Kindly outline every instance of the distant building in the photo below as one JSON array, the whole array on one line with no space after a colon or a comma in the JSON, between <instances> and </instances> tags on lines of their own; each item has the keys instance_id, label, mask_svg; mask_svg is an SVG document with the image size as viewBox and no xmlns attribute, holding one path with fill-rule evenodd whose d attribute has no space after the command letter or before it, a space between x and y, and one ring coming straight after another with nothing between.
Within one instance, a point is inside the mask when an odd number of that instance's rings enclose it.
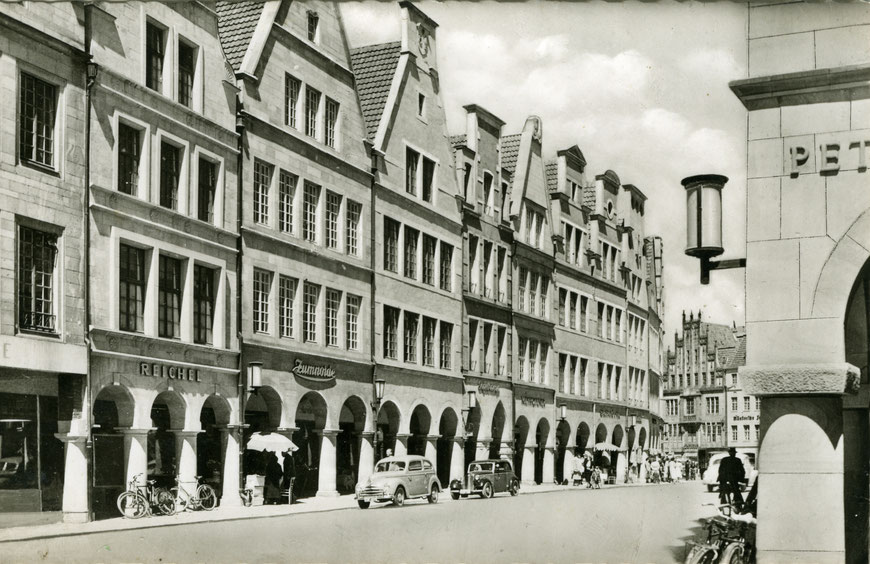
<instances>
[{"instance_id":1,"label":"distant building","mask_svg":"<svg viewBox=\"0 0 870 564\"><path fill-rule=\"evenodd\" d=\"M736 448L738 452L745 453L753 464L757 463L758 446L760 427L760 398L751 395L745 391L738 369L745 365L746 353L746 336L745 329L738 327L734 332L737 344L733 347L724 347L719 351L722 362L723 383L726 388L727 399L726 406L726 438L727 446Z\"/></svg>"}]
</instances>

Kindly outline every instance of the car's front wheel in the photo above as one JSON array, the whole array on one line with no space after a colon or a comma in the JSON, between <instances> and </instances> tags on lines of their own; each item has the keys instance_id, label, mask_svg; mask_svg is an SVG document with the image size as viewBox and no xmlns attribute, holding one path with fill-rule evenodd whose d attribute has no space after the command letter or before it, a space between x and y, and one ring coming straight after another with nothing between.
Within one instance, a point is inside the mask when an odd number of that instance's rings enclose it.
<instances>
[{"instance_id":1,"label":"car's front wheel","mask_svg":"<svg viewBox=\"0 0 870 564\"><path fill-rule=\"evenodd\" d=\"M485 499L490 499L493 495L493 488L491 482L485 482L483 486L480 496Z\"/></svg>"},{"instance_id":2,"label":"car's front wheel","mask_svg":"<svg viewBox=\"0 0 870 564\"><path fill-rule=\"evenodd\" d=\"M515 496L518 495L519 491L519 485L518 481L514 480L513 480L510 485L509 490L511 496Z\"/></svg>"},{"instance_id":3,"label":"car's front wheel","mask_svg":"<svg viewBox=\"0 0 870 564\"><path fill-rule=\"evenodd\" d=\"M405 499L405 492L403 488L399 487L396 491L394 495L393 504L398 507L403 506Z\"/></svg>"},{"instance_id":4,"label":"car's front wheel","mask_svg":"<svg viewBox=\"0 0 870 564\"><path fill-rule=\"evenodd\" d=\"M365 500L358 500L358 506L362 509L368 509L370 506L370 502Z\"/></svg>"},{"instance_id":5,"label":"car's front wheel","mask_svg":"<svg viewBox=\"0 0 870 564\"><path fill-rule=\"evenodd\" d=\"M430 491L430 493L427 499L430 504L434 504L437 503L439 494L439 490L437 486L433 485Z\"/></svg>"}]
</instances>

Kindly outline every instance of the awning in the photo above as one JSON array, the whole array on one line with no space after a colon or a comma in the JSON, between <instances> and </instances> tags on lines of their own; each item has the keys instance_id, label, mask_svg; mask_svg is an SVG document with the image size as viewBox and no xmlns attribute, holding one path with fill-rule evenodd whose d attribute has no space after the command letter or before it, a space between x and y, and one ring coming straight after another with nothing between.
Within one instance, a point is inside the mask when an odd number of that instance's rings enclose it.
<instances>
[{"instance_id":1,"label":"awning","mask_svg":"<svg viewBox=\"0 0 870 564\"><path fill-rule=\"evenodd\" d=\"M608 442L599 442L594 447L596 451L624 451L625 449L619 447Z\"/></svg>"}]
</instances>

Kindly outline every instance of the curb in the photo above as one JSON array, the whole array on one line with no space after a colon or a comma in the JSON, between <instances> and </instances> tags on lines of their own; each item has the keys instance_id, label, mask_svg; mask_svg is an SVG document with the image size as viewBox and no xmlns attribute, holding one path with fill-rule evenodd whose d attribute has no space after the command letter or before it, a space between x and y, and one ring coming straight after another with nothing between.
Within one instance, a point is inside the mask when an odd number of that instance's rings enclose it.
<instances>
[{"instance_id":1,"label":"curb","mask_svg":"<svg viewBox=\"0 0 870 564\"><path fill-rule=\"evenodd\" d=\"M0 531L0 545L10 543L95 534L166 527L258 519L266 519L301 514L344 511L357 508L351 493L337 499L347 498L340 505L323 507L317 507L315 503L307 508L303 502L297 509L268 514L232 514L222 515L219 507L215 511L195 513L195 518L171 521L163 521L169 517L158 517L152 521L117 518L80 524L67 524L61 523L37 526L54 528L75 527L82 527L82 530L63 530L28 533L32 527L25 526L8 528ZM529 495L567 491L588 491L586 487L558 485L548 486L537 485L521 487L520 495ZM653 486L657 484L628 483L607 485L601 490L630 487ZM455 502L448 497L444 500L450 503ZM110 524L109 527L94 524Z\"/></svg>"}]
</instances>

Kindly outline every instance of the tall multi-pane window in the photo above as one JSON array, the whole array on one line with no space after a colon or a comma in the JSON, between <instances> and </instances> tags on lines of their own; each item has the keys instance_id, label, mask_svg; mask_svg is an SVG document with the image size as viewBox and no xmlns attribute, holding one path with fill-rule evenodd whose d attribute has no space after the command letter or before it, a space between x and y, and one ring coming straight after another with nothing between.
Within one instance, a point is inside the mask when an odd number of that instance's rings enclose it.
<instances>
[{"instance_id":1,"label":"tall multi-pane window","mask_svg":"<svg viewBox=\"0 0 870 564\"><path fill-rule=\"evenodd\" d=\"M20 225L19 229L18 288L19 328L28 330L53 333L57 331L54 309L54 274L57 255L57 236Z\"/></svg>"},{"instance_id":2,"label":"tall multi-pane window","mask_svg":"<svg viewBox=\"0 0 870 564\"><path fill-rule=\"evenodd\" d=\"M319 299L320 290L320 286L306 282L304 283L303 300L303 340L306 342L317 342L317 307Z\"/></svg>"},{"instance_id":3,"label":"tall multi-pane window","mask_svg":"<svg viewBox=\"0 0 870 564\"><path fill-rule=\"evenodd\" d=\"M452 291L452 283L453 271L452 267L453 257L453 246L445 242L441 242L440 249L440 288L448 292Z\"/></svg>"},{"instance_id":4,"label":"tall multi-pane window","mask_svg":"<svg viewBox=\"0 0 870 564\"><path fill-rule=\"evenodd\" d=\"M404 275L409 278L416 279L417 275L417 251L419 235L419 231L410 227L406 226L404 236Z\"/></svg>"},{"instance_id":5,"label":"tall multi-pane window","mask_svg":"<svg viewBox=\"0 0 870 564\"><path fill-rule=\"evenodd\" d=\"M417 194L417 173L420 155L417 151L407 147L406 152L405 165L406 163L406 193L416 196Z\"/></svg>"},{"instance_id":6,"label":"tall multi-pane window","mask_svg":"<svg viewBox=\"0 0 870 564\"><path fill-rule=\"evenodd\" d=\"M319 15L314 11L307 11L307 36L309 41L313 42L317 41L318 35L319 19Z\"/></svg>"},{"instance_id":7,"label":"tall multi-pane window","mask_svg":"<svg viewBox=\"0 0 870 564\"><path fill-rule=\"evenodd\" d=\"M181 149L167 142L161 142L160 192L160 205L171 210L177 210L180 175L181 157Z\"/></svg>"},{"instance_id":8,"label":"tall multi-pane window","mask_svg":"<svg viewBox=\"0 0 870 564\"><path fill-rule=\"evenodd\" d=\"M330 147L336 148L336 137L339 112L339 103L327 97L325 102L324 131L324 143Z\"/></svg>"},{"instance_id":9,"label":"tall multi-pane window","mask_svg":"<svg viewBox=\"0 0 870 564\"><path fill-rule=\"evenodd\" d=\"M525 311L526 307L526 298L527 284L528 272L526 267L521 266L519 269L518 294L518 309L521 311Z\"/></svg>"},{"instance_id":10,"label":"tall multi-pane window","mask_svg":"<svg viewBox=\"0 0 870 564\"><path fill-rule=\"evenodd\" d=\"M285 123L291 127L298 129L298 108L299 96L301 89L301 81L287 73L285 76Z\"/></svg>"},{"instance_id":11,"label":"tall multi-pane window","mask_svg":"<svg viewBox=\"0 0 870 564\"><path fill-rule=\"evenodd\" d=\"M558 324L562 326L566 326L566 307L568 294L565 290L560 288L558 291Z\"/></svg>"},{"instance_id":12,"label":"tall multi-pane window","mask_svg":"<svg viewBox=\"0 0 870 564\"><path fill-rule=\"evenodd\" d=\"M269 218L269 193L272 179L273 169L273 165L255 159L254 163L253 180L253 218L255 223L264 224L268 224Z\"/></svg>"},{"instance_id":13,"label":"tall multi-pane window","mask_svg":"<svg viewBox=\"0 0 870 564\"><path fill-rule=\"evenodd\" d=\"M436 320L428 317L423 317L422 338L422 363L426 366L435 366L435 342Z\"/></svg>"},{"instance_id":14,"label":"tall multi-pane window","mask_svg":"<svg viewBox=\"0 0 870 564\"><path fill-rule=\"evenodd\" d=\"M439 345L440 351L440 369L450 369L452 365L452 342L453 326L450 322L442 321L440 323Z\"/></svg>"},{"instance_id":15,"label":"tall multi-pane window","mask_svg":"<svg viewBox=\"0 0 870 564\"><path fill-rule=\"evenodd\" d=\"M317 137L317 119L318 117L321 93L307 85L305 92L306 92L305 102L306 100L305 110L305 134L312 137Z\"/></svg>"},{"instance_id":16,"label":"tall multi-pane window","mask_svg":"<svg viewBox=\"0 0 870 564\"><path fill-rule=\"evenodd\" d=\"M748 411L747 412L751 410L751 398L747 396L744 396L744 411Z\"/></svg>"},{"instance_id":17,"label":"tall multi-pane window","mask_svg":"<svg viewBox=\"0 0 870 564\"><path fill-rule=\"evenodd\" d=\"M399 234L400 227L399 223L389 218L384 217L384 270L398 273L398 256Z\"/></svg>"},{"instance_id":18,"label":"tall multi-pane window","mask_svg":"<svg viewBox=\"0 0 870 564\"><path fill-rule=\"evenodd\" d=\"M357 350L359 347L359 318L361 303L361 297L349 294L346 297L345 320L345 326L346 348L349 350Z\"/></svg>"},{"instance_id":19,"label":"tall multi-pane window","mask_svg":"<svg viewBox=\"0 0 870 564\"><path fill-rule=\"evenodd\" d=\"M569 319L569 326L572 330L577 328L577 318L578 310L577 306L578 296L577 294L572 292L570 296L570 300L569 305L571 313ZM581 323L581 329L582 327L582 321Z\"/></svg>"},{"instance_id":20,"label":"tall multi-pane window","mask_svg":"<svg viewBox=\"0 0 870 564\"><path fill-rule=\"evenodd\" d=\"M538 288L540 279L540 275L536 273L530 273L529 292L528 309L531 314L535 315L537 311L538 297Z\"/></svg>"},{"instance_id":21,"label":"tall multi-pane window","mask_svg":"<svg viewBox=\"0 0 870 564\"><path fill-rule=\"evenodd\" d=\"M755 410L758 411L760 410L761 406L761 398L757 397L755 399Z\"/></svg>"},{"instance_id":22,"label":"tall multi-pane window","mask_svg":"<svg viewBox=\"0 0 870 564\"><path fill-rule=\"evenodd\" d=\"M303 193L303 219L302 231L303 239L310 242L317 242L317 210L319 203L321 187L305 181Z\"/></svg>"},{"instance_id":23,"label":"tall multi-pane window","mask_svg":"<svg viewBox=\"0 0 870 564\"><path fill-rule=\"evenodd\" d=\"M192 107L193 103L193 91L196 61L196 48L193 46L183 41L178 41L178 102L187 107Z\"/></svg>"},{"instance_id":24,"label":"tall multi-pane window","mask_svg":"<svg viewBox=\"0 0 870 564\"><path fill-rule=\"evenodd\" d=\"M217 180L217 165L218 164L200 157L198 167L198 194L197 219L210 223L214 223L214 209Z\"/></svg>"},{"instance_id":25,"label":"tall multi-pane window","mask_svg":"<svg viewBox=\"0 0 870 564\"><path fill-rule=\"evenodd\" d=\"M140 157L140 131L123 123L118 123L118 148L117 187L118 191L130 195L136 195L138 189Z\"/></svg>"},{"instance_id":26,"label":"tall multi-pane window","mask_svg":"<svg viewBox=\"0 0 870 564\"><path fill-rule=\"evenodd\" d=\"M731 426L731 440L733 441L737 441L738 439L738 428L736 425L732 425L734 426Z\"/></svg>"},{"instance_id":27,"label":"tall multi-pane window","mask_svg":"<svg viewBox=\"0 0 870 564\"><path fill-rule=\"evenodd\" d=\"M282 170L279 173L279 202L278 217L279 231L287 233L293 233L294 229L294 203L296 187L298 180L298 176Z\"/></svg>"},{"instance_id":28,"label":"tall multi-pane window","mask_svg":"<svg viewBox=\"0 0 870 564\"><path fill-rule=\"evenodd\" d=\"M539 382L539 370L538 359L539 343L533 340L529 340L529 345L528 354L530 366L530 381L535 382Z\"/></svg>"},{"instance_id":29,"label":"tall multi-pane window","mask_svg":"<svg viewBox=\"0 0 870 564\"><path fill-rule=\"evenodd\" d=\"M272 274L266 271L255 269L253 276L253 331L257 333L269 333L269 308Z\"/></svg>"},{"instance_id":30,"label":"tall multi-pane window","mask_svg":"<svg viewBox=\"0 0 870 564\"><path fill-rule=\"evenodd\" d=\"M337 249L339 244L339 220L342 196L341 195L327 190L326 195L325 226L325 243L328 248Z\"/></svg>"},{"instance_id":31,"label":"tall multi-pane window","mask_svg":"<svg viewBox=\"0 0 870 564\"><path fill-rule=\"evenodd\" d=\"M166 338L178 338L180 334L180 319L182 292L181 260L160 254L158 269L159 273L158 294L158 336Z\"/></svg>"},{"instance_id":32,"label":"tall multi-pane window","mask_svg":"<svg viewBox=\"0 0 870 564\"><path fill-rule=\"evenodd\" d=\"M542 318L549 319L548 297L549 285L549 277L542 277L540 284L540 294L539 311Z\"/></svg>"},{"instance_id":33,"label":"tall multi-pane window","mask_svg":"<svg viewBox=\"0 0 870 564\"><path fill-rule=\"evenodd\" d=\"M422 262L422 280L424 284L434 285L435 279L435 257L437 242L435 238L424 234L423 237Z\"/></svg>"},{"instance_id":34,"label":"tall multi-pane window","mask_svg":"<svg viewBox=\"0 0 870 564\"><path fill-rule=\"evenodd\" d=\"M145 295L147 282L145 260L145 250L127 245L121 243L119 257L119 329L123 331L142 332L144 328L144 311Z\"/></svg>"},{"instance_id":35,"label":"tall multi-pane window","mask_svg":"<svg viewBox=\"0 0 870 564\"><path fill-rule=\"evenodd\" d=\"M325 344L328 346L339 346L338 335L338 322L339 310L341 302L341 292L333 289L327 288L325 298Z\"/></svg>"},{"instance_id":36,"label":"tall multi-pane window","mask_svg":"<svg viewBox=\"0 0 870 564\"><path fill-rule=\"evenodd\" d=\"M744 440L749 442L750 438L750 427L749 425L745 425L743 426L744 432Z\"/></svg>"},{"instance_id":37,"label":"tall multi-pane window","mask_svg":"<svg viewBox=\"0 0 870 564\"><path fill-rule=\"evenodd\" d=\"M279 277L279 300L278 305L279 337L294 338L295 300L297 285L297 280L286 276Z\"/></svg>"},{"instance_id":38,"label":"tall multi-pane window","mask_svg":"<svg viewBox=\"0 0 870 564\"><path fill-rule=\"evenodd\" d=\"M406 311L404 315L404 362L417 363L417 336L419 319L419 315L415 313L411 313Z\"/></svg>"},{"instance_id":39,"label":"tall multi-pane window","mask_svg":"<svg viewBox=\"0 0 870 564\"><path fill-rule=\"evenodd\" d=\"M421 160L423 161L423 166L421 184L421 198L427 202L432 202L434 188L433 184L435 171L435 162L425 157Z\"/></svg>"},{"instance_id":40,"label":"tall multi-pane window","mask_svg":"<svg viewBox=\"0 0 870 564\"><path fill-rule=\"evenodd\" d=\"M399 310L389 306L384 306L384 321L383 344L383 354L385 358L392 359L397 359Z\"/></svg>"},{"instance_id":41,"label":"tall multi-pane window","mask_svg":"<svg viewBox=\"0 0 870 564\"><path fill-rule=\"evenodd\" d=\"M346 205L345 238L345 252L349 255L357 256L359 253L359 230L361 217L362 205L359 203L351 200L347 200Z\"/></svg>"},{"instance_id":42,"label":"tall multi-pane window","mask_svg":"<svg viewBox=\"0 0 870 564\"><path fill-rule=\"evenodd\" d=\"M201 344L213 344L214 311L216 294L215 289L215 271L211 268L196 264L194 270L194 342Z\"/></svg>"},{"instance_id":43,"label":"tall multi-pane window","mask_svg":"<svg viewBox=\"0 0 870 564\"><path fill-rule=\"evenodd\" d=\"M528 342L527 338L522 337L518 337L518 357L517 359L519 376L521 380L526 380L527 378L526 351Z\"/></svg>"},{"instance_id":44,"label":"tall multi-pane window","mask_svg":"<svg viewBox=\"0 0 870 564\"><path fill-rule=\"evenodd\" d=\"M146 24L146 86L151 89L160 92L163 90L163 69L165 50L164 30L150 22Z\"/></svg>"},{"instance_id":45,"label":"tall multi-pane window","mask_svg":"<svg viewBox=\"0 0 870 564\"><path fill-rule=\"evenodd\" d=\"M732 397L731 400L731 408L732 412L736 413L738 410L738 398L736 397Z\"/></svg>"}]
</instances>

